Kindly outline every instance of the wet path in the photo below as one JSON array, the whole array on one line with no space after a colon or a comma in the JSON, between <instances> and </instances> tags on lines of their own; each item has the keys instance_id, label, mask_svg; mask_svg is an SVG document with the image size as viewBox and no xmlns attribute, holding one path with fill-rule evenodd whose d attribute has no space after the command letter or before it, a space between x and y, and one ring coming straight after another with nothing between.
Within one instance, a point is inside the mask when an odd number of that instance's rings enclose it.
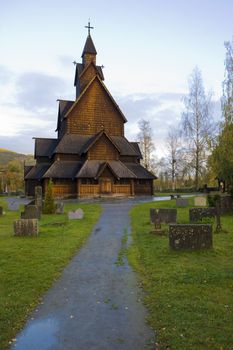
<instances>
[{"instance_id":1,"label":"wet path","mask_svg":"<svg viewBox=\"0 0 233 350\"><path fill-rule=\"evenodd\" d=\"M122 247L122 239L130 230L130 225L128 211L133 203L127 202L103 203L103 213L86 244L73 259L65 269L61 277L45 295L43 302L33 314L23 330L17 337L17 341L12 349L19 350L131 350L154 349L154 333L145 323L146 312L141 301L141 292L137 285L136 275L125 260L123 265L119 263L119 252Z\"/></svg>"}]
</instances>

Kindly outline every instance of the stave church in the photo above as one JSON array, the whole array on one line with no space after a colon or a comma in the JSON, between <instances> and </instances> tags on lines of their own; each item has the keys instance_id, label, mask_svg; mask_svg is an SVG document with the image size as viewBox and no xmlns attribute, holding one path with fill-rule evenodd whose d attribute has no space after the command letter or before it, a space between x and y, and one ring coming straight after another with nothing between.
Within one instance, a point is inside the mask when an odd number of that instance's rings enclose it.
<instances>
[{"instance_id":1,"label":"stave church","mask_svg":"<svg viewBox=\"0 0 233 350\"><path fill-rule=\"evenodd\" d=\"M140 164L142 156L138 142L129 142L124 133L124 124L128 121L105 85L102 67L97 65L96 60L97 53L90 32L91 26L88 22L88 34L81 57L82 63L75 63L76 68L75 72L74 85L76 89L76 97L75 101L65 100L59 100L57 123L57 138L35 138L35 146L34 157L37 163L33 166L25 166L24 172L25 188L26 195L34 196L35 186L42 186L44 194L51 178L53 182L54 197L82 197L153 195L153 181L156 177Z\"/></svg>"}]
</instances>

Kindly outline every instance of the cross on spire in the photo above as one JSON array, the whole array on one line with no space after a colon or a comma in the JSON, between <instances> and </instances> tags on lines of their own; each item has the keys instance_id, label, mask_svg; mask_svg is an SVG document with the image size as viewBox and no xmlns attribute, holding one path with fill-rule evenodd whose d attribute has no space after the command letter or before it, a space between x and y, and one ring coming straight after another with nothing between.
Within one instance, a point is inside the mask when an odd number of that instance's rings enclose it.
<instances>
[{"instance_id":1,"label":"cross on spire","mask_svg":"<svg viewBox=\"0 0 233 350\"><path fill-rule=\"evenodd\" d=\"M88 29L88 34L90 37L90 29L94 29L94 27L91 27L90 24L90 20L88 21L88 25L84 27Z\"/></svg>"}]
</instances>

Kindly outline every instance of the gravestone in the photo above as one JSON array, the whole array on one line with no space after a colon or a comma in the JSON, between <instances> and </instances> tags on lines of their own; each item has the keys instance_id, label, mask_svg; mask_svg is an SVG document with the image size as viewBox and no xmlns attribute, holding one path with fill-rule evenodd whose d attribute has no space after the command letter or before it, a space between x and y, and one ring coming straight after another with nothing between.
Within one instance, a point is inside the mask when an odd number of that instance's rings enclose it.
<instances>
[{"instance_id":1,"label":"gravestone","mask_svg":"<svg viewBox=\"0 0 233 350\"><path fill-rule=\"evenodd\" d=\"M212 207L208 208L190 208L189 211L189 219L190 223L197 222L195 221L200 221L205 217L215 217L216 215L216 208Z\"/></svg>"},{"instance_id":2,"label":"gravestone","mask_svg":"<svg viewBox=\"0 0 233 350\"><path fill-rule=\"evenodd\" d=\"M207 198L204 196L198 196L194 197L194 205L200 207L205 207L207 204Z\"/></svg>"},{"instance_id":3,"label":"gravestone","mask_svg":"<svg viewBox=\"0 0 233 350\"><path fill-rule=\"evenodd\" d=\"M62 202L58 202L60 203L56 203L55 206L55 214L64 214L64 203Z\"/></svg>"},{"instance_id":4,"label":"gravestone","mask_svg":"<svg viewBox=\"0 0 233 350\"><path fill-rule=\"evenodd\" d=\"M176 206L179 207L185 207L189 205L189 202L187 198L177 198L176 201Z\"/></svg>"},{"instance_id":5,"label":"gravestone","mask_svg":"<svg viewBox=\"0 0 233 350\"><path fill-rule=\"evenodd\" d=\"M12 201L8 202L8 210L13 211L18 211L19 209L19 203L16 201Z\"/></svg>"},{"instance_id":6,"label":"gravestone","mask_svg":"<svg viewBox=\"0 0 233 350\"><path fill-rule=\"evenodd\" d=\"M0 216L4 215L3 214L3 208L4 207L0 206Z\"/></svg>"},{"instance_id":7,"label":"gravestone","mask_svg":"<svg viewBox=\"0 0 233 350\"><path fill-rule=\"evenodd\" d=\"M176 223L177 219L177 209L167 208L160 208L158 214L160 218L160 222L163 223L169 224L170 223Z\"/></svg>"},{"instance_id":8,"label":"gravestone","mask_svg":"<svg viewBox=\"0 0 233 350\"><path fill-rule=\"evenodd\" d=\"M155 222L155 217L156 213L155 215L155 209L154 208L150 208L150 224L154 224Z\"/></svg>"},{"instance_id":9,"label":"gravestone","mask_svg":"<svg viewBox=\"0 0 233 350\"><path fill-rule=\"evenodd\" d=\"M220 201L217 201L216 204L216 232L218 233L220 232L222 228L221 223L221 215L220 217L221 211L221 205Z\"/></svg>"},{"instance_id":10,"label":"gravestone","mask_svg":"<svg viewBox=\"0 0 233 350\"><path fill-rule=\"evenodd\" d=\"M158 215L160 219L160 223L167 223L165 224L172 223L176 223L177 219L177 209L165 208L161 208L157 210L157 214L156 213L156 210L151 208L150 211L150 223L153 224L155 223L155 217Z\"/></svg>"},{"instance_id":11,"label":"gravestone","mask_svg":"<svg viewBox=\"0 0 233 350\"><path fill-rule=\"evenodd\" d=\"M25 206L24 212L21 213L21 219L40 219L41 217L41 213L39 209L36 205L29 205Z\"/></svg>"},{"instance_id":12,"label":"gravestone","mask_svg":"<svg viewBox=\"0 0 233 350\"><path fill-rule=\"evenodd\" d=\"M68 214L68 218L71 220L75 220L75 219L79 220L83 219L84 215L84 211L80 208L77 209L73 211L69 211Z\"/></svg>"},{"instance_id":13,"label":"gravestone","mask_svg":"<svg viewBox=\"0 0 233 350\"><path fill-rule=\"evenodd\" d=\"M41 213L42 211L43 204L42 193L42 187L40 186L36 186L35 189L35 204L38 208Z\"/></svg>"},{"instance_id":14,"label":"gravestone","mask_svg":"<svg viewBox=\"0 0 233 350\"><path fill-rule=\"evenodd\" d=\"M169 245L172 250L193 250L210 249L212 246L212 225L206 224L170 224L169 227Z\"/></svg>"},{"instance_id":15,"label":"gravestone","mask_svg":"<svg viewBox=\"0 0 233 350\"><path fill-rule=\"evenodd\" d=\"M37 236L38 234L38 220L36 219L20 219L18 220L14 220L14 236Z\"/></svg>"}]
</instances>

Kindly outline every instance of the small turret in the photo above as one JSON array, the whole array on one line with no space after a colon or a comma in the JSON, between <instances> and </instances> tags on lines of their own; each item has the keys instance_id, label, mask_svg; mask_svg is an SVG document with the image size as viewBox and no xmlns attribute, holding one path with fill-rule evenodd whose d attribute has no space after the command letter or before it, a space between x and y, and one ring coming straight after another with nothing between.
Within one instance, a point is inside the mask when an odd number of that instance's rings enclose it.
<instances>
[{"instance_id":1,"label":"small turret","mask_svg":"<svg viewBox=\"0 0 233 350\"><path fill-rule=\"evenodd\" d=\"M94 28L90 26L90 22L88 22L88 26L85 27L88 28L88 34L85 45L83 51L81 58L82 56L82 62L85 68L92 60L96 65L96 58L97 52L96 50L90 34L90 29L92 29Z\"/></svg>"}]
</instances>

